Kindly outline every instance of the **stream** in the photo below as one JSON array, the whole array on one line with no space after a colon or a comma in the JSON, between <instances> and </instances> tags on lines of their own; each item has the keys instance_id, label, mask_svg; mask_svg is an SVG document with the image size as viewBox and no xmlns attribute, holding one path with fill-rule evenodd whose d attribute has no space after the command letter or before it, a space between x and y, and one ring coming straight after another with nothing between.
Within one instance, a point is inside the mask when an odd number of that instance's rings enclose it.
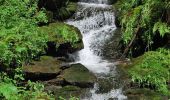
<instances>
[{"instance_id":1,"label":"stream","mask_svg":"<svg viewBox=\"0 0 170 100\"><path fill-rule=\"evenodd\" d=\"M82 64L97 76L97 81L94 86L95 87L91 89L82 96L81 95L81 100L116 100L124 100L128 98L124 95L123 96L121 80L119 79L119 75L117 74L117 70L115 65L113 61L112 62L104 58L102 50L103 45L105 44L107 40L114 36L114 31L116 30L115 21L114 11L111 5L109 5L107 0L80 0L80 2L78 2L78 7L77 11L73 17L65 22L76 27L81 31L83 37L84 49L81 50L73 54L75 62L76 63L80 63Z\"/></svg>"}]
</instances>

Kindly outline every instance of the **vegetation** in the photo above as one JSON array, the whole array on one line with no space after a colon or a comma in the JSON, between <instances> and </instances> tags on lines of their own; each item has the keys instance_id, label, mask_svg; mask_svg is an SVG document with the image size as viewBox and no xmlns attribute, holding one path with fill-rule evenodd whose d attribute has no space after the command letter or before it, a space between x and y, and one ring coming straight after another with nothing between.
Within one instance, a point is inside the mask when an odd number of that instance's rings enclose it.
<instances>
[{"instance_id":1,"label":"vegetation","mask_svg":"<svg viewBox=\"0 0 170 100\"><path fill-rule=\"evenodd\" d=\"M119 0L117 4L119 20L121 24L122 32L122 38L124 42L124 43L127 47L128 48L132 49L137 47L132 46L136 40L142 40L143 44L145 44L146 45L144 49L147 50L152 50L151 46L154 42L153 39L158 33L161 37L160 38L165 36L165 35L170 33L170 27L167 23L167 21L165 17L166 15L166 10L170 9L170 4L169 0ZM127 50L125 53L126 53L129 51Z\"/></svg>"},{"instance_id":2,"label":"vegetation","mask_svg":"<svg viewBox=\"0 0 170 100\"><path fill-rule=\"evenodd\" d=\"M16 84L15 80L11 79L4 74L4 75L1 74L0 90L0 99L3 100L43 100L41 99L45 100L43 99L48 100L55 100L51 97L53 96L48 95L47 93L43 92L44 90L44 86L42 84L38 83L36 83L29 81L28 82L27 86L16 86Z\"/></svg>"},{"instance_id":3,"label":"vegetation","mask_svg":"<svg viewBox=\"0 0 170 100\"><path fill-rule=\"evenodd\" d=\"M1 0L0 3L1 4L0 9L0 30L1 28L0 35L0 64L8 67L10 65L20 66L22 63L22 62L27 60L28 61L37 56L38 54L43 52L45 45L46 47L47 35L38 30L38 28L37 24L40 22L46 22L46 18L44 13L41 11L38 12L36 9L37 9L37 1L27 0L21 1L23 0Z\"/></svg>"},{"instance_id":4,"label":"vegetation","mask_svg":"<svg viewBox=\"0 0 170 100\"><path fill-rule=\"evenodd\" d=\"M43 14L43 9L39 11L37 11L37 0L0 0L0 30L1 28L0 35L0 61L1 69L7 69L11 68L12 69L12 73L8 74L5 72L0 71L0 97L1 99L14 100L35 100L42 99L42 98L50 100L51 96L50 97L47 93L43 92L43 85L39 84L40 83L35 83L28 81L27 86L23 86L18 83L24 80L22 73L21 67L24 63L28 62L39 55L44 52L44 48L46 47L47 37L47 35L38 29L38 23L43 22L47 22L46 17L44 12Z\"/></svg>"},{"instance_id":5,"label":"vegetation","mask_svg":"<svg viewBox=\"0 0 170 100\"><path fill-rule=\"evenodd\" d=\"M63 20L68 18L72 16L75 12L77 8L77 4L73 2L70 2L66 4L66 7L61 7L58 12L59 14L58 15L58 19L59 19Z\"/></svg>"},{"instance_id":6,"label":"vegetation","mask_svg":"<svg viewBox=\"0 0 170 100\"><path fill-rule=\"evenodd\" d=\"M45 52L48 42L55 42L57 48L60 44L69 43L73 46L80 46L81 44L74 45L80 42L81 35L79 30L74 27L61 22L52 23L47 26L43 26L39 27L40 24L49 23L48 21L54 21L54 19L47 20L46 13L50 18L55 16L59 20L63 20L71 16L76 10L77 4L75 3L70 3L69 0L61 1L63 6L57 8L57 14L51 11L52 10L47 11L43 8L37 8L38 0L0 0L0 99L5 100L43 100L41 99L50 100L54 100L53 95L44 92L44 86L37 82L33 82L25 80L23 75L23 71L22 69L25 64L30 62L35 59L40 57ZM166 11L170 9L170 4L169 0L119 0L117 4L119 19L121 25L122 33L122 37L123 43L127 49L125 49L124 54L125 54L136 48L133 44L138 40L142 41L146 48L141 48L147 50L144 55L139 57L135 59L133 64L128 72L130 75L133 82L138 84L141 87L146 87L151 88L166 95L170 95L168 87L168 83L170 80L170 50L162 48L155 51L147 51L152 50L152 46L154 43L153 39L157 34L161 38L166 37L170 32L170 27L166 18ZM70 100L80 100L72 96ZM58 98L62 100L66 99L62 97ZM68 76L71 74L73 73L69 73Z\"/></svg>"},{"instance_id":7,"label":"vegetation","mask_svg":"<svg viewBox=\"0 0 170 100\"><path fill-rule=\"evenodd\" d=\"M135 59L132 66L131 67L129 73L131 75L133 83L134 82L136 82L143 87L151 87L156 89L156 90L165 94L169 94L168 86L167 82L169 82L170 78L170 50L162 49L162 48L155 51L150 51L145 53L144 55L137 58L135 58Z\"/></svg>"},{"instance_id":8,"label":"vegetation","mask_svg":"<svg viewBox=\"0 0 170 100\"><path fill-rule=\"evenodd\" d=\"M167 12L170 8L170 4L169 0L119 0L116 5L118 10L118 14L121 27L122 31L122 37L123 43L125 46L124 55L132 53L134 53L136 49L140 50L143 49L143 51L149 51L147 52L143 53L145 54L139 57L134 60L132 65L131 66L129 73L133 82L139 84L140 87L148 87L167 95L170 95L170 93L168 89L168 85L170 74L170 50L162 48L155 51L150 51L151 50L155 50L151 47L158 44L154 44L154 39L157 35L158 37L156 38L163 38L170 34L170 27L168 24L167 16ZM160 40L155 40L158 41ZM142 44L137 44L140 43Z\"/></svg>"},{"instance_id":9,"label":"vegetation","mask_svg":"<svg viewBox=\"0 0 170 100\"><path fill-rule=\"evenodd\" d=\"M41 27L37 26L41 23L48 23L47 19L45 12L47 11L43 8L38 10L37 3L38 5L38 0L0 0L0 55L0 70L1 68L0 75L0 99L15 100L45 100L54 100L53 96L48 94L44 92L44 86L37 82L33 83L35 82L28 81L24 79L22 67L26 64L24 63L30 63L33 59L38 58L45 52L45 48L47 47L47 42L50 41L54 41L58 44L69 42L73 44L78 41L79 41L78 34L77 35L78 30L73 27L70 26L63 23L50 24L48 28L48 26ZM76 4L74 3L69 3L69 7L65 8L71 12L75 10L74 5Z\"/></svg>"}]
</instances>

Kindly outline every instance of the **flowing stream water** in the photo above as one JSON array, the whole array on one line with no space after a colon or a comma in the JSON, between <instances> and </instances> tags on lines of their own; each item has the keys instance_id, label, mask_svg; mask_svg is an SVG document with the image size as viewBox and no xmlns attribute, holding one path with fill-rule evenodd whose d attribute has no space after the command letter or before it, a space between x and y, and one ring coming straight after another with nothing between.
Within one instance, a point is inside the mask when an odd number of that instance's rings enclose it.
<instances>
[{"instance_id":1,"label":"flowing stream water","mask_svg":"<svg viewBox=\"0 0 170 100\"><path fill-rule=\"evenodd\" d=\"M84 49L81 50L74 54L76 55L75 60L76 63L81 63L97 76L98 80L94 86L94 88L89 90L89 92L80 99L82 100L102 100L115 99L122 100L126 99L126 96L124 96L121 87L120 83L117 76L116 65L115 67L114 62L111 62L103 58L101 49L105 42L113 36L114 36L114 30L116 30L115 22L115 18L113 9L111 5L109 5L107 0L80 0L80 2L78 2L78 7L77 11L73 17L72 19L67 20L67 23L76 27L80 30L83 36Z\"/></svg>"}]
</instances>

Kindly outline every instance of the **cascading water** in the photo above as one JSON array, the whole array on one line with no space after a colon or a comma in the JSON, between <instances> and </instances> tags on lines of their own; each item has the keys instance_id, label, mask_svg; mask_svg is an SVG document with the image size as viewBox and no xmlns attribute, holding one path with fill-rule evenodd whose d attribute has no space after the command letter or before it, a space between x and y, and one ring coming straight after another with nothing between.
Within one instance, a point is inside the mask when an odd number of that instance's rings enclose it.
<instances>
[{"instance_id":1,"label":"cascading water","mask_svg":"<svg viewBox=\"0 0 170 100\"><path fill-rule=\"evenodd\" d=\"M114 63L112 63L102 58L102 53L101 48L104 44L106 40L107 40L112 36L114 35L113 32L116 28L115 23L114 25L115 20L114 13L112 6L106 4L108 4L107 0L80 0L77 11L74 17L73 18L68 20L67 23L76 27L78 27L81 32L83 36L84 49L80 50L77 54L78 57L75 58L75 62L83 64L86 67L91 71L96 74L98 78L102 78L107 79L110 74L113 78L115 75L115 68ZM126 99L126 96L123 95L121 89L116 89L112 88L111 90L104 93L96 92L99 88L99 84L97 83L96 83L93 89L90 90L90 96L83 97L82 99L87 100L106 100L110 98L118 98L119 100ZM110 80L109 78L109 81L114 82L114 79Z\"/></svg>"},{"instance_id":2,"label":"cascading water","mask_svg":"<svg viewBox=\"0 0 170 100\"><path fill-rule=\"evenodd\" d=\"M108 2L108 0L80 0L80 2L93 3L103 4L107 4Z\"/></svg>"}]
</instances>

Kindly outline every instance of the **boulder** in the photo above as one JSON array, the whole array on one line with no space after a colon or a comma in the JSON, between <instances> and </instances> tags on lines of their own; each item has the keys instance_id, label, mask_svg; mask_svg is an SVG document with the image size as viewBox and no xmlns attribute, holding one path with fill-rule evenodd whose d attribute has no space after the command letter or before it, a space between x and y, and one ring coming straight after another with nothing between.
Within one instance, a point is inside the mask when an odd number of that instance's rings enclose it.
<instances>
[{"instance_id":1,"label":"boulder","mask_svg":"<svg viewBox=\"0 0 170 100\"><path fill-rule=\"evenodd\" d=\"M25 77L26 79L37 80L47 80L55 78L56 76L60 74L61 71L60 66L63 63L55 58L47 56L42 56L39 61L34 61L30 64L24 66L23 68L24 74L25 72Z\"/></svg>"},{"instance_id":2,"label":"boulder","mask_svg":"<svg viewBox=\"0 0 170 100\"><path fill-rule=\"evenodd\" d=\"M60 100L61 98L60 97L64 98L64 100L70 100L71 97L80 97L83 92L84 94L85 90L86 89L82 89L76 86L72 86L70 85L62 87L51 85L47 86L45 88L46 91L51 91L49 92L53 93L54 96L56 100Z\"/></svg>"},{"instance_id":3,"label":"boulder","mask_svg":"<svg viewBox=\"0 0 170 100\"><path fill-rule=\"evenodd\" d=\"M84 47L83 45L81 31L80 33L79 29L71 25L66 24L61 22L55 22L57 23L52 23L47 26L44 26L39 29L41 30L48 34L49 40L47 44L48 46L47 51L46 49L47 55L60 57L65 56L67 56L68 53L72 53L83 48Z\"/></svg>"},{"instance_id":4,"label":"boulder","mask_svg":"<svg viewBox=\"0 0 170 100\"><path fill-rule=\"evenodd\" d=\"M70 68L64 70L63 73L58 77L61 77L68 83L72 85L77 86L82 88L93 87L94 83L95 83L96 79L95 75L92 73L85 67L81 64L77 63L79 64L74 64L70 65Z\"/></svg>"}]
</instances>

